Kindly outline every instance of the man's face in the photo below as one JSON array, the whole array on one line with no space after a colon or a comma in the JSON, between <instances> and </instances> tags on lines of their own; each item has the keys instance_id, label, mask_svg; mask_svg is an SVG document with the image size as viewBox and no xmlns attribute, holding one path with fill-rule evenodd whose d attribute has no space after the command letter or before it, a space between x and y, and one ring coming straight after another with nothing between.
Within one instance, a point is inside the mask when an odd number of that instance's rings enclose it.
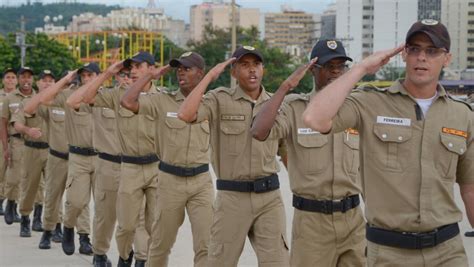
<instances>
[{"instance_id":1,"label":"man's face","mask_svg":"<svg viewBox=\"0 0 474 267\"><path fill-rule=\"evenodd\" d=\"M318 66L314 65L311 69L311 72L314 78L316 86L319 90L323 88L346 72L347 69L346 64L346 59L342 58L334 58L327 62L322 66L318 65Z\"/></svg>"},{"instance_id":2,"label":"man's face","mask_svg":"<svg viewBox=\"0 0 474 267\"><path fill-rule=\"evenodd\" d=\"M238 82L241 88L247 91L252 91L260 89L261 83L263 76L263 64L258 57L252 54L247 54L239 59L233 66L232 71L232 75Z\"/></svg>"},{"instance_id":3,"label":"man's face","mask_svg":"<svg viewBox=\"0 0 474 267\"><path fill-rule=\"evenodd\" d=\"M36 83L40 92L48 88L55 83L55 81L53 77L49 75L46 75L41 79L36 82L38 83Z\"/></svg>"},{"instance_id":4,"label":"man's face","mask_svg":"<svg viewBox=\"0 0 474 267\"><path fill-rule=\"evenodd\" d=\"M131 65L131 76L132 82L135 82L142 77L149 71L152 66L150 66L145 62L140 62L142 63L136 62L132 62Z\"/></svg>"},{"instance_id":5,"label":"man's face","mask_svg":"<svg viewBox=\"0 0 474 267\"><path fill-rule=\"evenodd\" d=\"M2 82L4 86L4 88L8 91L10 91L15 89L18 83L17 77L15 73L11 72L7 72L4 76Z\"/></svg>"},{"instance_id":6,"label":"man's face","mask_svg":"<svg viewBox=\"0 0 474 267\"><path fill-rule=\"evenodd\" d=\"M87 84L94 79L97 75L95 72L90 72L86 70L85 70L80 73L81 84L83 85Z\"/></svg>"},{"instance_id":7,"label":"man's face","mask_svg":"<svg viewBox=\"0 0 474 267\"><path fill-rule=\"evenodd\" d=\"M115 80L117 81L119 87L120 86L126 86L130 85L132 81L130 77L130 71L131 70L123 68L125 69L121 69L115 76Z\"/></svg>"},{"instance_id":8,"label":"man's face","mask_svg":"<svg viewBox=\"0 0 474 267\"><path fill-rule=\"evenodd\" d=\"M19 86L20 90L27 92L29 92L32 90L33 80L33 76L30 72L26 71L19 75L19 79L18 77L19 82Z\"/></svg>"},{"instance_id":9,"label":"man's face","mask_svg":"<svg viewBox=\"0 0 474 267\"><path fill-rule=\"evenodd\" d=\"M180 89L187 91L194 89L201 80L203 78L204 72L203 70L196 67L195 66L191 67L186 67L182 65L180 65L176 70L176 74L178 81Z\"/></svg>"},{"instance_id":10,"label":"man's face","mask_svg":"<svg viewBox=\"0 0 474 267\"><path fill-rule=\"evenodd\" d=\"M411 38L407 44L407 48L402 53L403 60L406 62L406 81L418 86L426 86L438 82L440 73L442 68L449 65L452 55L442 48L436 48L429 37L423 33L418 33Z\"/></svg>"}]
</instances>

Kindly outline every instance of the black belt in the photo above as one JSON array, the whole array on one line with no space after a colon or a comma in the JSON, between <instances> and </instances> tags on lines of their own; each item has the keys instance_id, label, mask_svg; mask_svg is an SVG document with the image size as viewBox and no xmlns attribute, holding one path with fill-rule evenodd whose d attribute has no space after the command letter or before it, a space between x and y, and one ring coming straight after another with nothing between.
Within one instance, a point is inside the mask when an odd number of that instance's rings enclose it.
<instances>
[{"instance_id":1,"label":"black belt","mask_svg":"<svg viewBox=\"0 0 474 267\"><path fill-rule=\"evenodd\" d=\"M68 153L64 153L53 149L51 148L49 148L49 153L52 155L62 159L67 160L69 159L69 157Z\"/></svg>"},{"instance_id":2,"label":"black belt","mask_svg":"<svg viewBox=\"0 0 474 267\"><path fill-rule=\"evenodd\" d=\"M377 244L393 247L408 249L420 249L433 247L458 235L460 231L457 223L454 223L440 227L429 232L415 233L417 232L399 232L376 228L366 225L366 239Z\"/></svg>"},{"instance_id":3,"label":"black belt","mask_svg":"<svg viewBox=\"0 0 474 267\"><path fill-rule=\"evenodd\" d=\"M8 136L13 137L17 138L22 139L22 135L20 133L16 133Z\"/></svg>"},{"instance_id":4,"label":"black belt","mask_svg":"<svg viewBox=\"0 0 474 267\"><path fill-rule=\"evenodd\" d=\"M151 155L143 156L130 156L122 155L121 157L122 162L127 163L135 164L139 165L143 165L153 163L158 161L159 159L157 155L155 154L149 154Z\"/></svg>"},{"instance_id":5,"label":"black belt","mask_svg":"<svg viewBox=\"0 0 474 267\"><path fill-rule=\"evenodd\" d=\"M343 213L358 206L360 203L359 195L353 195L345 198L339 201L325 200L312 200L303 198L293 194L293 207L297 208L297 209L306 211L323 213L326 214L331 214L335 212L341 212Z\"/></svg>"},{"instance_id":6,"label":"black belt","mask_svg":"<svg viewBox=\"0 0 474 267\"><path fill-rule=\"evenodd\" d=\"M93 156L97 155L97 151L95 149L86 147L81 147L69 145L69 152L72 153L81 155L86 156Z\"/></svg>"},{"instance_id":7,"label":"black belt","mask_svg":"<svg viewBox=\"0 0 474 267\"><path fill-rule=\"evenodd\" d=\"M271 175L251 181L243 181L225 180L219 179L215 182L218 190L222 190L242 192L250 192L261 193L275 190L279 188L280 186L277 174L271 174Z\"/></svg>"},{"instance_id":8,"label":"black belt","mask_svg":"<svg viewBox=\"0 0 474 267\"><path fill-rule=\"evenodd\" d=\"M159 169L164 172L178 176L184 177L188 177L193 176L209 171L209 166L208 164L204 164L197 167L191 168L187 168L175 166L166 163L162 161L160 161L159 165Z\"/></svg>"},{"instance_id":9,"label":"black belt","mask_svg":"<svg viewBox=\"0 0 474 267\"><path fill-rule=\"evenodd\" d=\"M120 163L119 164L122 162L122 158L121 155L112 155L107 153L99 152L98 155L99 158L105 160L116 163Z\"/></svg>"},{"instance_id":10,"label":"black belt","mask_svg":"<svg viewBox=\"0 0 474 267\"><path fill-rule=\"evenodd\" d=\"M41 142L29 141L25 140L24 145L30 147L40 149L44 149L49 148L49 144L45 142Z\"/></svg>"}]
</instances>

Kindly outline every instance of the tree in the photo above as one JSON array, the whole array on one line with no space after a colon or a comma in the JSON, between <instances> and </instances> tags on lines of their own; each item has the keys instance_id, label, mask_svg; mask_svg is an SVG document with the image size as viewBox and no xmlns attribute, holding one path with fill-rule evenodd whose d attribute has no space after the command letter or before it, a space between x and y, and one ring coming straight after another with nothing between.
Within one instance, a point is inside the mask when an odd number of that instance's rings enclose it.
<instances>
[{"instance_id":1,"label":"tree","mask_svg":"<svg viewBox=\"0 0 474 267\"><path fill-rule=\"evenodd\" d=\"M16 56L16 52L14 48L11 45L5 38L0 36L0 71L2 71L7 68L16 66L15 63Z\"/></svg>"}]
</instances>

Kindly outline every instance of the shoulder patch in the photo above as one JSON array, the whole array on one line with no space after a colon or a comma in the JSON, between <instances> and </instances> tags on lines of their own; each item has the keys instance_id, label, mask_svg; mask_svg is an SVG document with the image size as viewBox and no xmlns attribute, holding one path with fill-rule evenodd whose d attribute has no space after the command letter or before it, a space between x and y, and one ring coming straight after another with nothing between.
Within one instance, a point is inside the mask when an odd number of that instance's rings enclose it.
<instances>
[{"instance_id":1,"label":"shoulder patch","mask_svg":"<svg viewBox=\"0 0 474 267\"><path fill-rule=\"evenodd\" d=\"M473 107L468 103L462 100L458 99L454 97L449 94L448 95L447 94L448 98L452 100L463 104L469 108L469 110L474 111Z\"/></svg>"}]
</instances>

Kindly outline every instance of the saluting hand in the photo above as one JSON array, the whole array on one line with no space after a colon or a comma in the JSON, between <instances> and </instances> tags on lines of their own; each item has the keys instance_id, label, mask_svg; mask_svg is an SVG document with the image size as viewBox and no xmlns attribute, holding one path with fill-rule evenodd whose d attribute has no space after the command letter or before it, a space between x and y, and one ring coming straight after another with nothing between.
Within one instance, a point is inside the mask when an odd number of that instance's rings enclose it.
<instances>
[{"instance_id":1,"label":"saluting hand","mask_svg":"<svg viewBox=\"0 0 474 267\"><path fill-rule=\"evenodd\" d=\"M26 132L26 134L30 137L34 139L37 139L41 137L42 135L42 133L40 128L29 128Z\"/></svg>"},{"instance_id":2,"label":"saluting hand","mask_svg":"<svg viewBox=\"0 0 474 267\"><path fill-rule=\"evenodd\" d=\"M153 80L154 79L158 79L160 78L171 70L171 67L168 63L167 65L157 68L153 68L151 72Z\"/></svg>"},{"instance_id":3,"label":"saluting hand","mask_svg":"<svg viewBox=\"0 0 474 267\"><path fill-rule=\"evenodd\" d=\"M213 82L214 81L215 81L225 69L226 67L236 61L236 58L234 57L230 58L225 61L220 63L215 66L209 71L207 75L209 75Z\"/></svg>"},{"instance_id":4,"label":"saluting hand","mask_svg":"<svg viewBox=\"0 0 474 267\"><path fill-rule=\"evenodd\" d=\"M116 74L123 68L124 60L123 60L116 62L108 67L107 70L108 73L112 75L114 75Z\"/></svg>"},{"instance_id":5,"label":"saluting hand","mask_svg":"<svg viewBox=\"0 0 474 267\"><path fill-rule=\"evenodd\" d=\"M318 58L314 57L310 62L299 67L283 82L284 87L286 85L288 90L291 90L298 86L299 83L306 73L316 62Z\"/></svg>"},{"instance_id":6,"label":"saluting hand","mask_svg":"<svg viewBox=\"0 0 474 267\"><path fill-rule=\"evenodd\" d=\"M404 49L405 45L401 43L401 45L395 48L379 51L378 51L371 55L367 57L359 63L359 66L363 67L369 75L370 74L374 74L383 66L388 63L391 58L399 53Z\"/></svg>"},{"instance_id":7,"label":"saluting hand","mask_svg":"<svg viewBox=\"0 0 474 267\"><path fill-rule=\"evenodd\" d=\"M65 76L65 78L67 82L68 83L72 83L72 82L75 78L77 74L78 69L75 70L67 72L69 73Z\"/></svg>"}]
</instances>

